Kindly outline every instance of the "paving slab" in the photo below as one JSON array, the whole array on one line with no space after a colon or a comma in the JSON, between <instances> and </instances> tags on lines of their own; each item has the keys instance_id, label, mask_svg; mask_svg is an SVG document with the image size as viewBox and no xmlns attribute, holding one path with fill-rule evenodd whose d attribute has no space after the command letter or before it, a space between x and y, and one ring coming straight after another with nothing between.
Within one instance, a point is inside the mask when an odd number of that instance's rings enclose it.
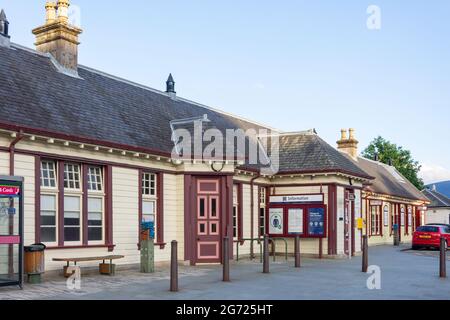
<instances>
[{"instance_id":1,"label":"paving slab","mask_svg":"<svg viewBox=\"0 0 450 320\"><path fill-rule=\"evenodd\" d=\"M285 261L281 258L275 263L271 262L271 274L262 274L262 266L258 261L252 262L246 260L231 264L231 283L221 282L222 271L221 266L180 267L180 278L179 282L180 292L174 293L169 292L169 270L158 270L155 274L147 275L134 271L119 272L115 277L90 275L82 277L81 290L68 290L65 279L57 278L40 285L27 285L23 291L7 288L0 289L0 299L77 300L247 300L277 300L281 299L294 300L390 300L394 299L405 300L450 300L450 279L439 279L439 264L437 252L425 251L405 251L406 247L396 247L384 246L370 248L369 264L379 266L381 271L381 290L368 290L367 281L370 275L361 272L361 258L357 257L350 260L332 260L302 259L302 269L295 269L293 260Z\"/></svg>"}]
</instances>

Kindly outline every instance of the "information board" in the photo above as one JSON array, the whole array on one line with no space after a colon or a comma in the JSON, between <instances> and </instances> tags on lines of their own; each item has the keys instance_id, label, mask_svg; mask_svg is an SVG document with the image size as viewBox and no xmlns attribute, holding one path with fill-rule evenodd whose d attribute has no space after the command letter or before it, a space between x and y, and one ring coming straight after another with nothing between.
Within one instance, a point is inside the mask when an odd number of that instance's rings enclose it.
<instances>
[{"instance_id":1,"label":"information board","mask_svg":"<svg viewBox=\"0 0 450 320\"><path fill-rule=\"evenodd\" d=\"M324 236L325 234L325 212L324 208L310 208L308 211L308 217L309 217L308 221L309 223L308 228L308 232L309 236L318 237Z\"/></svg>"},{"instance_id":2,"label":"information board","mask_svg":"<svg viewBox=\"0 0 450 320\"><path fill-rule=\"evenodd\" d=\"M288 232L289 234L293 234L300 235L304 233L304 223L303 221L304 217L304 213L303 209L289 209L288 212Z\"/></svg>"},{"instance_id":3,"label":"information board","mask_svg":"<svg viewBox=\"0 0 450 320\"><path fill-rule=\"evenodd\" d=\"M281 208L273 208L269 210L269 234L274 235L283 235L284 233L283 209Z\"/></svg>"}]
</instances>

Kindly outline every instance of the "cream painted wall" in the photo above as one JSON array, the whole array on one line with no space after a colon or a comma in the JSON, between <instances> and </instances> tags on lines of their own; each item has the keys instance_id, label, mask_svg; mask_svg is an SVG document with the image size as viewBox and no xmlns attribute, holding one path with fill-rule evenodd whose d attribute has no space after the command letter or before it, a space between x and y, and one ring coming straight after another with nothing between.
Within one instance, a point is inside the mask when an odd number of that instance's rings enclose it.
<instances>
[{"instance_id":1,"label":"cream painted wall","mask_svg":"<svg viewBox=\"0 0 450 320\"><path fill-rule=\"evenodd\" d=\"M433 209L435 208L430 208L426 213L426 224L437 223L450 224L450 208L439 208Z\"/></svg>"}]
</instances>

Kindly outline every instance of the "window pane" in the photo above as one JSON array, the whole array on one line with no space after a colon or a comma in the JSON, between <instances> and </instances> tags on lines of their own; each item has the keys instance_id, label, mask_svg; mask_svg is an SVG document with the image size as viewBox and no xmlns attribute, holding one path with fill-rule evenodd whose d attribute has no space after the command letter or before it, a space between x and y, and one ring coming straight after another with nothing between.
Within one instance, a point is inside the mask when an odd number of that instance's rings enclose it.
<instances>
[{"instance_id":1,"label":"window pane","mask_svg":"<svg viewBox=\"0 0 450 320\"><path fill-rule=\"evenodd\" d=\"M155 215L143 215L142 220L143 218L143 222L155 222Z\"/></svg>"},{"instance_id":2,"label":"window pane","mask_svg":"<svg viewBox=\"0 0 450 320\"><path fill-rule=\"evenodd\" d=\"M66 164L64 166L64 184L65 188L74 189L80 189L80 165Z\"/></svg>"},{"instance_id":3,"label":"window pane","mask_svg":"<svg viewBox=\"0 0 450 320\"><path fill-rule=\"evenodd\" d=\"M67 211L80 211L80 198L78 197L65 196L64 199L64 210Z\"/></svg>"},{"instance_id":4,"label":"window pane","mask_svg":"<svg viewBox=\"0 0 450 320\"><path fill-rule=\"evenodd\" d=\"M211 200L211 216L213 217L217 217L217 199L213 198Z\"/></svg>"},{"instance_id":5,"label":"window pane","mask_svg":"<svg viewBox=\"0 0 450 320\"><path fill-rule=\"evenodd\" d=\"M155 196L156 194L156 176L155 174L145 173L142 176L142 194L144 195L148 195Z\"/></svg>"},{"instance_id":6,"label":"window pane","mask_svg":"<svg viewBox=\"0 0 450 320\"><path fill-rule=\"evenodd\" d=\"M155 212L155 202L153 201L143 201L143 206L142 208L143 212L141 213L145 214L143 215L150 214L148 215L156 213Z\"/></svg>"},{"instance_id":7,"label":"window pane","mask_svg":"<svg viewBox=\"0 0 450 320\"><path fill-rule=\"evenodd\" d=\"M75 242L80 241L80 228L78 227L65 227L64 230L64 240L70 242Z\"/></svg>"},{"instance_id":8,"label":"window pane","mask_svg":"<svg viewBox=\"0 0 450 320\"><path fill-rule=\"evenodd\" d=\"M68 214L67 211L65 214L64 221L65 226L78 226L80 225L80 221L79 217L74 216L79 214L71 213ZM69 214L69 218L68 216Z\"/></svg>"},{"instance_id":9,"label":"window pane","mask_svg":"<svg viewBox=\"0 0 450 320\"><path fill-rule=\"evenodd\" d=\"M90 191L102 191L103 189L103 184L102 169L99 167L89 167L88 172L88 187Z\"/></svg>"},{"instance_id":10,"label":"window pane","mask_svg":"<svg viewBox=\"0 0 450 320\"><path fill-rule=\"evenodd\" d=\"M55 162L51 161L42 161L41 164L41 186L46 187L54 187L56 186L55 171L55 166L56 168Z\"/></svg>"},{"instance_id":11,"label":"window pane","mask_svg":"<svg viewBox=\"0 0 450 320\"><path fill-rule=\"evenodd\" d=\"M56 218L53 212L53 216L49 216L42 214L41 215L41 226L55 226L56 224Z\"/></svg>"},{"instance_id":12,"label":"window pane","mask_svg":"<svg viewBox=\"0 0 450 320\"><path fill-rule=\"evenodd\" d=\"M56 242L56 227L41 227L41 241L45 243L52 242Z\"/></svg>"},{"instance_id":13,"label":"window pane","mask_svg":"<svg viewBox=\"0 0 450 320\"><path fill-rule=\"evenodd\" d=\"M41 198L41 210L45 211L46 210L51 211L55 211L56 209L56 196L42 195Z\"/></svg>"},{"instance_id":14,"label":"window pane","mask_svg":"<svg viewBox=\"0 0 450 320\"><path fill-rule=\"evenodd\" d=\"M201 198L203 199L200 199L200 203L199 214L200 217L205 217L205 199Z\"/></svg>"},{"instance_id":15,"label":"window pane","mask_svg":"<svg viewBox=\"0 0 450 320\"><path fill-rule=\"evenodd\" d=\"M89 212L102 212L103 203L103 199L99 198L89 198L88 201L88 208Z\"/></svg>"},{"instance_id":16,"label":"window pane","mask_svg":"<svg viewBox=\"0 0 450 320\"><path fill-rule=\"evenodd\" d=\"M89 227L88 230L88 237L89 241L99 241L103 240L102 228L94 227Z\"/></svg>"}]
</instances>

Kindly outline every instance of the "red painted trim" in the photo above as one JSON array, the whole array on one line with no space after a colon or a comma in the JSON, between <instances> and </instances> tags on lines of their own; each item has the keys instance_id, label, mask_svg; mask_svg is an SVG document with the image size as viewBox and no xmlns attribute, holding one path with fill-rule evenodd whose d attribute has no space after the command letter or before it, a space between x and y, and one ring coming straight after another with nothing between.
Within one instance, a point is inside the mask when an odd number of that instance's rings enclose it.
<instances>
[{"instance_id":1,"label":"red painted trim","mask_svg":"<svg viewBox=\"0 0 450 320\"><path fill-rule=\"evenodd\" d=\"M185 261L192 261L193 254L192 253L193 249L192 246L193 242L192 237L192 227L193 223L192 212L192 201L193 197L192 190L191 185L192 187L192 177L189 175L185 175L184 178L184 257Z\"/></svg>"},{"instance_id":2,"label":"red painted trim","mask_svg":"<svg viewBox=\"0 0 450 320\"><path fill-rule=\"evenodd\" d=\"M82 245L80 246L63 246L51 247L47 247L46 250L57 250L76 249L91 249L104 248L108 248L109 252L112 252L116 246L117 245L90 245L84 246L86 245Z\"/></svg>"},{"instance_id":3,"label":"red painted trim","mask_svg":"<svg viewBox=\"0 0 450 320\"><path fill-rule=\"evenodd\" d=\"M65 162L61 161L56 163L58 163L58 173L57 171L58 178L58 187L59 191L58 196L58 246L63 248L64 244L64 163Z\"/></svg>"},{"instance_id":4,"label":"red painted trim","mask_svg":"<svg viewBox=\"0 0 450 320\"><path fill-rule=\"evenodd\" d=\"M41 222L41 212L40 214L41 205L41 160L40 156L35 156L35 243L41 243L41 232L40 228Z\"/></svg>"},{"instance_id":5,"label":"red painted trim","mask_svg":"<svg viewBox=\"0 0 450 320\"><path fill-rule=\"evenodd\" d=\"M337 217L336 204L335 199L337 190L335 185L332 185L328 186L328 203L329 211L328 216L329 214L328 233L329 237L328 242L328 255L333 255L337 254L337 250L336 243L334 237L336 233L336 225Z\"/></svg>"},{"instance_id":6,"label":"red painted trim","mask_svg":"<svg viewBox=\"0 0 450 320\"><path fill-rule=\"evenodd\" d=\"M82 242L84 246L88 246L88 180L87 182L88 174L88 165L81 165L82 181L82 193L83 191L82 200Z\"/></svg>"},{"instance_id":7,"label":"red painted trim","mask_svg":"<svg viewBox=\"0 0 450 320\"><path fill-rule=\"evenodd\" d=\"M158 175L157 173L157 199L158 197L157 204L158 209L157 212L157 224L158 222L156 237L156 241L159 243L164 243L164 175L163 173L159 173Z\"/></svg>"},{"instance_id":8,"label":"red painted trim","mask_svg":"<svg viewBox=\"0 0 450 320\"><path fill-rule=\"evenodd\" d=\"M346 170L338 169L323 169L321 170L311 170L291 171L280 171L275 175L278 176L286 175L305 174L326 173L339 173L362 178L370 180L374 180L376 178L368 175L360 175Z\"/></svg>"},{"instance_id":9,"label":"red painted trim","mask_svg":"<svg viewBox=\"0 0 450 320\"><path fill-rule=\"evenodd\" d=\"M161 169L155 169L147 167L140 166L110 161L97 160L89 158L80 157L68 156L57 154L34 151L19 149L15 149L15 153L20 154L35 156L40 156L43 158L49 158L54 160L70 162L90 164L91 165L97 165L101 166L106 165L112 165L116 167L132 169L152 170L150 171L154 172L163 172L173 174L175 175L184 174L179 172ZM0 151L9 152L9 149L6 147L0 147Z\"/></svg>"},{"instance_id":10,"label":"red painted trim","mask_svg":"<svg viewBox=\"0 0 450 320\"><path fill-rule=\"evenodd\" d=\"M162 151L149 148L139 147L103 140L83 136L71 135L53 131L30 127L30 126L22 126L2 121L4 122L0 122L0 128L7 130L16 131L18 132L21 131L28 134L41 135L55 138L65 140L75 141L81 143L100 145L113 148L129 150L138 152L147 153L164 156L170 158L171 154L167 152Z\"/></svg>"},{"instance_id":11,"label":"red painted trim","mask_svg":"<svg viewBox=\"0 0 450 320\"><path fill-rule=\"evenodd\" d=\"M244 238L243 233L243 189L243 185L239 183L238 185L237 183L238 189L238 205L239 203L238 210L238 240L240 241Z\"/></svg>"},{"instance_id":12,"label":"red painted trim","mask_svg":"<svg viewBox=\"0 0 450 320\"><path fill-rule=\"evenodd\" d=\"M141 240L142 226L141 225L143 217L143 189L142 185L143 175L144 174L143 170L139 169L138 174L139 177L138 182L138 245L137 243L139 251L140 249L141 244Z\"/></svg>"},{"instance_id":13,"label":"red painted trim","mask_svg":"<svg viewBox=\"0 0 450 320\"><path fill-rule=\"evenodd\" d=\"M288 213L289 209L293 209L297 208L299 209L303 209L303 234L298 236L301 238L308 239L323 239L328 237L328 207L323 204L276 204L274 205L270 205L269 210L273 208L278 208L283 209L283 229L284 227L283 234L279 235L269 234L270 237L275 238L294 238L297 236L288 233ZM309 209L322 208L324 209L324 221L325 225L324 230L324 235L320 236L311 236L308 231L309 221ZM268 228L268 221L266 224Z\"/></svg>"},{"instance_id":14,"label":"red painted trim","mask_svg":"<svg viewBox=\"0 0 450 320\"><path fill-rule=\"evenodd\" d=\"M112 252L114 248L113 243L113 199L112 176L112 165L108 165L104 168L105 172L105 189L106 193L105 200L105 242L108 247Z\"/></svg>"}]
</instances>

